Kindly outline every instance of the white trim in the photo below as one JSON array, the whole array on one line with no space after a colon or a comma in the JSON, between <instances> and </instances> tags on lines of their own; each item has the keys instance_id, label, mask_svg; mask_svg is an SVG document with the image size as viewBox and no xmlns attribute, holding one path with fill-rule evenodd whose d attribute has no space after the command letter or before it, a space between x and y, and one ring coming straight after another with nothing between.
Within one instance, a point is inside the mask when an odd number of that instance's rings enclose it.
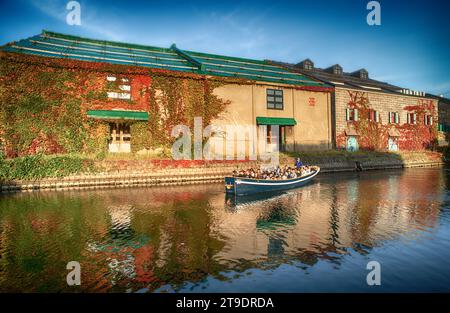
<instances>
[{"instance_id":1,"label":"white trim","mask_svg":"<svg viewBox=\"0 0 450 313\"><path fill-rule=\"evenodd\" d=\"M360 85L354 84L362 88L376 90L378 90L379 91L383 89L379 87L366 86L364 85Z\"/></svg>"},{"instance_id":2,"label":"white trim","mask_svg":"<svg viewBox=\"0 0 450 313\"><path fill-rule=\"evenodd\" d=\"M342 82L330 81L330 83L337 85L344 85L346 84Z\"/></svg>"}]
</instances>

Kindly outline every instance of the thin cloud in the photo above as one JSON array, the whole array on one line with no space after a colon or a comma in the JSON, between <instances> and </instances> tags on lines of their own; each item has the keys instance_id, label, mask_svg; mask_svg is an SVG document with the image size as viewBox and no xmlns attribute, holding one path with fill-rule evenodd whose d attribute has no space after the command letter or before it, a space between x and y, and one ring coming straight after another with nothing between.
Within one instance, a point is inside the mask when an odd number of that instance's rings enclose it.
<instances>
[{"instance_id":1,"label":"thin cloud","mask_svg":"<svg viewBox=\"0 0 450 313\"><path fill-rule=\"evenodd\" d=\"M190 47L207 52L222 54L228 54L238 56L251 56L262 52L270 43L267 36L267 32L261 22L266 14L265 12L254 13L239 8L235 8L230 11L204 11L194 7L195 18L197 22L184 32L190 34L181 38L177 38L177 42L182 46Z\"/></svg>"},{"instance_id":2,"label":"thin cloud","mask_svg":"<svg viewBox=\"0 0 450 313\"><path fill-rule=\"evenodd\" d=\"M430 91L438 95L443 95L447 97L450 97L450 81L446 81L448 82L443 82L430 87Z\"/></svg>"}]
</instances>

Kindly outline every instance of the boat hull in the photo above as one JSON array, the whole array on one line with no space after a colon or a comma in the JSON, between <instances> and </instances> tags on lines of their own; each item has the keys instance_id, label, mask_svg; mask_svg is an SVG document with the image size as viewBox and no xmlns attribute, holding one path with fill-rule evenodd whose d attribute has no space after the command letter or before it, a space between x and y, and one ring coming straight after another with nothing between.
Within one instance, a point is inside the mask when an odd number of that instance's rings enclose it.
<instances>
[{"instance_id":1,"label":"boat hull","mask_svg":"<svg viewBox=\"0 0 450 313\"><path fill-rule=\"evenodd\" d=\"M274 180L254 179L238 177L225 177L225 188L227 193L231 193L237 195L247 195L251 194L268 192L281 191L287 190L300 187L306 185L320 172L320 168L310 174L299 178L284 180Z\"/></svg>"}]
</instances>

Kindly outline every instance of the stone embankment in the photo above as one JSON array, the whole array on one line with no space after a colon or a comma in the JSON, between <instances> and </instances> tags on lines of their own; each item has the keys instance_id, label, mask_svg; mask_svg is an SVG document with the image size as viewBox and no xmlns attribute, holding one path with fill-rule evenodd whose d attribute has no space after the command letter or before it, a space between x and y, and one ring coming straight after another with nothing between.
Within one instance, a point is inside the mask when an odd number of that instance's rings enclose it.
<instances>
[{"instance_id":1,"label":"stone embankment","mask_svg":"<svg viewBox=\"0 0 450 313\"><path fill-rule=\"evenodd\" d=\"M166 160L159 162L140 160L102 160L98 165L102 172L91 174L82 174L59 178L48 178L36 180L26 180L0 181L0 191L18 191L46 189L89 188L112 187L149 186L162 186L222 182L224 177L231 174L234 169L260 166L258 162L227 162L195 164L190 164L185 167L174 167L170 161ZM319 165L323 173L330 172L355 171L357 161L363 170L395 169L417 167L432 167L444 165L441 154L432 152L409 152L396 154L386 153L357 153L353 154L313 153L301 155L303 163ZM279 160L282 165L291 165L295 162L293 157L284 156Z\"/></svg>"}]
</instances>

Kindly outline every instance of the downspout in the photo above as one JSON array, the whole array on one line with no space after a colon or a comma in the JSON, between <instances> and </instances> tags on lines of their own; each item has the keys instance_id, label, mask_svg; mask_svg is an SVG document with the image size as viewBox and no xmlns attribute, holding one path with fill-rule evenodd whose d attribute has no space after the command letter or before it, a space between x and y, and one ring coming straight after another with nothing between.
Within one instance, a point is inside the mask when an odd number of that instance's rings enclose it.
<instances>
[{"instance_id":1,"label":"downspout","mask_svg":"<svg viewBox=\"0 0 450 313\"><path fill-rule=\"evenodd\" d=\"M255 127L254 128L252 127L255 131L256 132L253 137L254 142L253 143L253 155L256 155L257 158L258 150L258 126L256 123L255 111L254 94L254 90L255 84L252 84L251 95L252 116L252 126L254 122Z\"/></svg>"},{"instance_id":2,"label":"downspout","mask_svg":"<svg viewBox=\"0 0 450 313\"><path fill-rule=\"evenodd\" d=\"M335 107L336 98L335 93L336 95L336 88L333 84L333 89L330 94L328 98L330 99L330 104L331 112L330 116L331 122L331 129L330 127L331 133L331 138L332 148L335 149L337 148L336 135L336 120L337 122L336 113L336 105Z\"/></svg>"},{"instance_id":3,"label":"downspout","mask_svg":"<svg viewBox=\"0 0 450 313\"><path fill-rule=\"evenodd\" d=\"M292 111L293 117L295 120L295 98L294 100L295 95L294 88L292 88L292 104L293 109ZM295 133L296 133L294 128L297 127L295 126L297 125L293 126L293 135L292 133L293 141L293 152L296 152L296 138Z\"/></svg>"}]
</instances>

